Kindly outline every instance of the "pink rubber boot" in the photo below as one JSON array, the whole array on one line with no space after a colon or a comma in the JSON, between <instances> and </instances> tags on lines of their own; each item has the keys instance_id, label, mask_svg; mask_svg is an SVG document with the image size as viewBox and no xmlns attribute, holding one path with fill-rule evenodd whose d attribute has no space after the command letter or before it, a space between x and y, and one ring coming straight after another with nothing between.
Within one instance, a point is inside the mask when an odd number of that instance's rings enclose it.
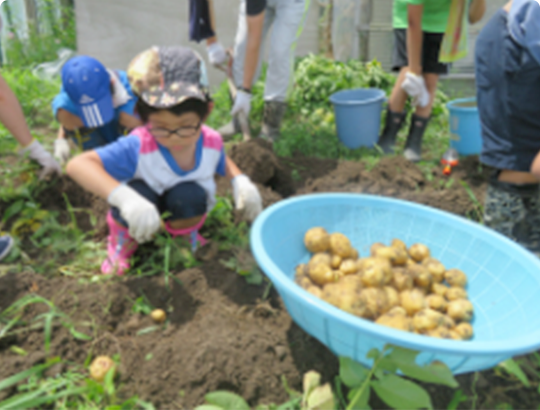
<instances>
[{"instance_id":1,"label":"pink rubber boot","mask_svg":"<svg viewBox=\"0 0 540 410\"><path fill-rule=\"evenodd\" d=\"M196 225L192 227L183 229L173 229L167 221L165 225L167 230L171 235L174 238L178 236L190 236L190 241L192 248L193 253L197 248L198 242L202 246L206 245L208 242L205 238L200 235L198 231L203 225L206 219L206 213L202 218L200 222Z\"/></svg>"},{"instance_id":2,"label":"pink rubber boot","mask_svg":"<svg viewBox=\"0 0 540 410\"><path fill-rule=\"evenodd\" d=\"M107 221L109 228L108 244L107 248L108 252L108 258L102 263L101 270L102 274L111 274L115 273L122 276L130 267L129 260L136 250L139 244L128 234L128 229L122 226L114 220L114 219L110 210L107 215Z\"/></svg>"}]
</instances>

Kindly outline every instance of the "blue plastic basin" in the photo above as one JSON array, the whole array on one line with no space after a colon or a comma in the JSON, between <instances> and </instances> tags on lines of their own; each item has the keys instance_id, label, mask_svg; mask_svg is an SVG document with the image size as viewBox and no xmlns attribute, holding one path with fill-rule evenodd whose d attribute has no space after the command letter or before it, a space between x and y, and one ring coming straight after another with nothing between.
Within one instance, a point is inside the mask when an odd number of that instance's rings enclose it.
<instances>
[{"instance_id":1,"label":"blue plastic basin","mask_svg":"<svg viewBox=\"0 0 540 410\"><path fill-rule=\"evenodd\" d=\"M481 131L480 121L476 102L476 98L467 98L450 101L447 105L450 116L450 129L451 133L450 142L450 146L456 149L459 154L464 156L471 155L476 155L480 154L482 146Z\"/></svg>"},{"instance_id":2,"label":"blue plastic basin","mask_svg":"<svg viewBox=\"0 0 540 410\"><path fill-rule=\"evenodd\" d=\"M371 88L369 89L357 89L340 91L330 96L330 100L334 107L336 127L339 140L347 147L351 149L355 149L362 146L369 147L373 147L378 140L382 110L386 97L385 92L379 89Z\"/></svg>"},{"instance_id":3,"label":"blue plastic basin","mask_svg":"<svg viewBox=\"0 0 540 410\"><path fill-rule=\"evenodd\" d=\"M490 368L509 357L534 351L540 347L540 260L516 243L489 229L460 217L428 207L400 200L360 194L313 194L282 201L266 209L256 220L251 231L251 247L258 264L273 283L293 319L301 328L324 344L337 355L345 356L369 366L372 362L365 357L371 348L381 349L386 342L423 352L417 358L419 365L438 360L446 363L455 374L475 371ZM322 226L330 232L340 231L349 237L362 256L368 255L370 245L375 242L389 243L394 238L402 239L408 246L418 242L424 243L431 249L432 255L442 261L447 268L460 268L468 275L469 281L467 291L475 309L473 324L475 333L472 341L460 341L437 339L384 327L342 311L305 291L293 282L295 267L300 263L306 263L310 256L303 244L305 231L315 226Z\"/></svg>"}]
</instances>

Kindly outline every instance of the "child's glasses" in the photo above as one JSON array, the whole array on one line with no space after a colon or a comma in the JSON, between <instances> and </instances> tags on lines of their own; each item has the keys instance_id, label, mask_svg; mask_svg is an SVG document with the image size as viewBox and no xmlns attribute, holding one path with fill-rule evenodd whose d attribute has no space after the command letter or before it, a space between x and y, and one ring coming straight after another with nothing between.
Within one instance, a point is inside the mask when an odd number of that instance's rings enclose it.
<instances>
[{"instance_id":1,"label":"child's glasses","mask_svg":"<svg viewBox=\"0 0 540 410\"><path fill-rule=\"evenodd\" d=\"M152 127L148 125L146 127L151 134L156 138L161 138L166 139L171 137L172 135L176 135L181 138L189 138L195 136L200 128L203 122L199 122L196 126L185 127L181 127L175 130L171 130L164 128L156 127Z\"/></svg>"}]
</instances>

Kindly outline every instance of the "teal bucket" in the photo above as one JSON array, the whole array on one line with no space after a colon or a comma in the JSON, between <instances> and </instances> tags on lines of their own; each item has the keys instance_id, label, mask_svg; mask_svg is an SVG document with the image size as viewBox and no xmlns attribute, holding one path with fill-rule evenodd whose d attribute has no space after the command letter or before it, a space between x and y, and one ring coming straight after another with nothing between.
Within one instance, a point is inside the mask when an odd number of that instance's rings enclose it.
<instances>
[{"instance_id":1,"label":"teal bucket","mask_svg":"<svg viewBox=\"0 0 540 410\"><path fill-rule=\"evenodd\" d=\"M456 149L459 154L463 156L474 155L480 154L482 146L481 131L480 122L477 105L476 98L469 98L457 99L449 102L447 106L450 116L450 147Z\"/></svg>"},{"instance_id":2,"label":"teal bucket","mask_svg":"<svg viewBox=\"0 0 540 410\"><path fill-rule=\"evenodd\" d=\"M364 89L344 90L331 95L330 100L334 107L335 119L338 138L345 146L351 149L355 149L363 146L368 147L373 147L378 140L383 104L386 100L386 95L384 91L376 88L366 88Z\"/></svg>"}]
</instances>

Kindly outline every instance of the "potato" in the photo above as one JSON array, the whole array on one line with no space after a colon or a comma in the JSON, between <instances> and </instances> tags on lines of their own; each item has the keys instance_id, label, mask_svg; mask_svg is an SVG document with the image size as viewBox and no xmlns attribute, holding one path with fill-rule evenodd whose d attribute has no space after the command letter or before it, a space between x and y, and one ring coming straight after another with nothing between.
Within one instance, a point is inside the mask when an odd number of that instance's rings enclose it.
<instances>
[{"instance_id":1,"label":"potato","mask_svg":"<svg viewBox=\"0 0 540 410\"><path fill-rule=\"evenodd\" d=\"M343 258L348 258L352 253L353 248L348 238L344 235L340 233L334 233L330 235L330 250L333 255L337 255Z\"/></svg>"},{"instance_id":2,"label":"potato","mask_svg":"<svg viewBox=\"0 0 540 410\"><path fill-rule=\"evenodd\" d=\"M353 248L351 252L351 256L350 254L349 258L355 261L359 259L359 255L360 256L358 251L357 250Z\"/></svg>"},{"instance_id":3,"label":"potato","mask_svg":"<svg viewBox=\"0 0 540 410\"><path fill-rule=\"evenodd\" d=\"M336 282L334 283L329 283L323 286L322 291L323 291L322 298L325 301L337 307L339 307L340 300L342 293L354 293L354 290L346 287Z\"/></svg>"},{"instance_id":4,"label":"potato","mask_svg":"<svg viewBox=\"0 0 540 410\"><path fill-rule=\"evenodd\" d=\"M446 339L451 339L450 331L449 329L445 327L440 326L436 328L428 331L425 334L431 337Z\"/></svg>"},{"instance_id":5,"label":"potato","mask_svg":"<svg viewBox=\"0 0 540 410\"><path fill-rule=\"evenodd\" d=\"M444 275L446 270L443 264L437 260L433 258L428 259L424 260L423 264L432 276L434 282L439 283L444 280Z\"/></svg>"},{"instance_id":6,"label":"potato","mask_svg":"<svg viewBox=\"0 0 540 410\"><path fill-rule=\"evenodd\" d=\"M450 336L450 339L457 340L462 340L461 336L455 331L456 330L451 328L447 330Z\"/></svg>"},{"instance_id":7,"label":"potato","mask_svg":"<svg viewBox=\"0 0 540 410\"><path fill-rule=\"evenodd\" d=\"M451 269L447 271L446 272L444 278L449 285L453 287L455 286L458 287L465 288L465 287L467 283L467 278L465 274L465 273L458 269Z\"/></svg>"},{"instance_id":8,"label":"potato","mask_svg":"<svg viewBox=\"0 0 540 410\"><path fill-rule=\"evenodd\" d=\"M415 244L410 247L408 252L412 259L417 262L422 262L422 261L430 256L430 252L428 247L427 246L423 244L418 243L416 244Z\"/></svg>"},{"instance_id":9,"label":"potato","mask_svg":"<svg viewBox=\"0 0 540 410\"><path fill-rule=\"evenodd\" d=\"M411 332L413 328L411 319L403 315L389 315L388 313L379 317L375 322L376 323L385 326L400 330Z\"/></svg>"},{"instance_id":10,"label":"potato","mask_svg":"<svg viewBox=\"0 0 540 410\"><path fill-rule=\"evenodd\" d=\"M308 274L307 265L308 264L300 264L296 267L295 271L296 277L305 276Z\"/></svg>"},{"instance_id":11,"label":"potato","mask_svg":"<svg viewBox=\"0 0 540 410\"><path fill-rule=\"evenodd\" d=\"M407 271L413 278L415 285L421 288L428 289L430 288L433 280L431 275L428 270L424 266L420 265L412 266L407 268Z\"/></svg>"},{"instance_id":12,"label":"potato","mask_svg":"<svg viewBox=\"0 0 540 410\"><path fill-rule=\"evenodd\" d=\"M314 284L309 277L305 276L300 276L302 277L297 277L295 281L298 285L304 289L306 289L314 285Z\"/></svg>"},{"instance_id":13,"label":"potato","mask_svg":"<svg viewBox=\"0 0 540 410\"><path fill-rule=\"evenodd\" d=\"M330 254L328 253L322 252L324 253L317 253L313 255L308 263L308 271L311 266L316 265L322 263L322 264L330 266L332 258Z\"/></svg>"},{"instance_id":14,"label":"potato","mask_svg":"<svg viewBox=\"0 0 540 410\"><path fill-rule=\"evenodd\" d=\"M382 286L385 282L385 276L383 271L380 267L376 266L372 266L364 269L361 273L362 284L367 287L378 287Z\"/></svg>"},{"instance_id":15,"label":"potato","mask_svg":"<svg viewBox=\"0 0 540 410\"><path fill-rule=\"evenodd\" d=\"M443 284L438 283L434 283L433 285L432 283L431 291L432 293L444 297L446 296L446 293L449 288Z\"/></svg>"},{"instance_id":16,"label":"potato","mask_svg":"<svg viewBox=\"0 0 540 410\"><path fill-rule=\"evenodd\" d=\"M428 307L434 310L442 312L445 312L447 307L447 303L446 299L442 296L435 294L431 294L426 297L426 300Z\"/></svg>"},{"instance_id":17,"label":"potato","mask_svg":"<svg viewBox=\"0 0 540 410\"><path fill-rule=\"evenodd\" d=\"M417 262L410 258L408 258L407 263L406 261L405 267L417 266L418 264Z\"/></svg>"},{"instance_id":18,"label":"potato","mask_svg":"<svg viewBox=\"0 0 540 410\"><path fill-rule=\"evenodd\" d=\"M322 289L317 286L313 285L306 289L307 291L308 292L315 296L322 299L323 293Z\"/></svg>"},{"instance_id":19,"label":"potato","mask_svg":"<svg viewBox=\"0 0 540 410\"><path fill-rule=\"evenodd\" d=\"M379 242L378 243L374 243L370 248L370 254L371 256L375 256L375 254L376 250L380 248L384 248L385 246L385 245Z\"/></svg>"},{"instance_id":20,"label":"potato","mask_svg":"<svg viewBox=\"0 0 540 410\"><path fill-rule=\"evenodd\" d=\"M304 243L306 247L311 253L315 253L324 252L328 251L330 247L330 236L324 228L320 227L314 227L307 231L304 237Z\"/></svg>"},{"instance_id":21,"label":"potato","mask_svg":"<svg viewBox=\"0 0 540 410\"><path fill-rule=\"evenodd\" d=\"M473 334L473 329L470 323L466 323L464 322L459 324L453 329L458 335L459 335L462 340L468 340L472 338Z\"/></svg>"},{"instance_id":22,"label":"potato","mask_svg":"<svg viewBox=\"0 0 540 410\"><path fill-rule=\"evenodd\" d=\"M115 371L116 365L110 357L106 356L97 356L92 362L89 368L90 373L90 377L94 380L98 382L102 382L111 368L114 373Z\"/></svg>"},{"instance_id":23,"label":"potato","mask_svg":"<svg viewBox=\"0 0 540 410\"><path fill-rule=\"evenodd\" d=\"M388 301L386 293L383 289L371 287L372 288L364 288L360 293L360 297L364 306L366 307L365 318L370 319L374 319L380 316L384 312L388 310Z\"/></svg>"},{"instance_id":24,"label":"potato","mask_svg":"<svg viewBox=\"0 0 540 410\"><path fill-rule=\"evenodd\" d=\"M391 261L394 266L404 266L406 265L409 258L407 251L399 248L396 248L396 257Z\"/></svg>"},{"instance_id":25,"label":"potato","mask_svg":"<svg viewBox=\"0 0 540 410\"><path fill-rule=\"evenodd\" d=\"M165 321L167 316L165 311L161 309L156 309L152 311L150 315L153 320L158 323L162 323Z\"/></svg>"},{"instance_id":26,"label":"potato","mask_svg":"<svg viewBox=\"0 0 540 410\"><path fill-rule=\"evenodd\" d=\"M405 290L400 293L400 303L402 307L406 310L407 314L412 316L417 312L427 307L427 303L423 294L418 288L414 288L411 290Z\"/></svg>"},{"instance_id":27,"label":"potato","mask_svg":"<svg viewBox=\"0 0 540 410\"><path fill-rule=\"evenodd\" d=\"M332 283L324 286L323 291L322 299L331 304L349 313L362 317L366 316L366 308L363 300L360 296L360 294L356 289L346 286L342 283Z\"/></svg>"},{"instance_id":28,"label":"potato","mask_svg":"<svg viewBox=\"0 0 540 410\"><path fill-rule=\"evenodd\" d=\"M407 252L407 247L405 243L399 239L396 238L392 240L391 245L392 247L403 250L403 251Z\"/></svg>"},{"instance_id":29,"label":"potato","mask_svg":"<svg viewBox=\"0 0 540 410\"><path fill-rule=\"evenodd\" d=\"M467 300L461 299L456 300L452 301L448 304L447 312L448 316L457 321L465 321L469 322L472 318L473 314L473 306L471 302Z\"/></svg>"},{"instance_id":30,"label":"potato","mask_svg":"<svg viewBox=\"0 0 540 410\"><path fill-rule=\"evenodd\" d=\"M341 285L354 290L358 291L362 289L362 283L360 275L356 274L351 274L353 275L346 275L339 279L338 282Z\"/></svg>"},{"instance_id":31,"label":"potato","mask_svg":"<svg viewBox=\"0 0 540 410\"><path fill-rule=\"evenodd\" d=\"M392 247L378 247L375 251L375 257L388 259L392 265L397 266L401 266L405 265L408 259L408 255L407 252L401 249Z\"/></svg>"},{"instance_id":32,"label":"potato","mask_svg":"<svg viewBox=\"0 0 540 410\"><path fill-rule=\"evenodd\" d=\"M340 256L336 255L332 255L330 259L330 264L331 268L335 269L339 269L340 266L343 260Z\"/></svg>"},{"instance_id":33,"label":"potato","mask_svg":"<svg viewBox=\"0 0 540 410\"><path fill-rule=\"evenodd\" d=\"M336 281L335 272L329 267L331 266L321 263L310 267L309 272L309 276L312 281L317 285L322 286L328 283L334 282Z\"/></svg>"},{"instance_id":34,"label":"potato","mask_svg":"<svg viewBox=\"0 0 540 410\"><path fill-rule=\"evenodd\" d=\"M400 302L399 294L395 288L389 286L385 286L383 289L386 294L387 302L388 306L387 310L389 310L395 307L399 306Z\"/></svg>"},{"instance_id":35,"label":"potato","mask_svg":"<svg viewBox=\"0 0 540 410\"><path fill-rule=\"evenodd\" d=\"M343 260L339 267L339 269L344 275L348 275L357 273L358 271L358 266L357 262L351 259L346 259L344 260Z\"/></svg>"},{"instance_id":36,"label":"potato","mask_svg":"<svg viewBox=\"0 0 540 410\"><path fill-rule=\"evenodd\" d=\"M465 299L469 298L467 293L463 288L454 286L448 289L445 296L448 301L452 301L460 299Z\"/></svg>"},{"instance_id":37,"label":"potato","mask_svg":"<svg viewBox=\"0 0 540 410\"><path fill-rule=\"evenodd\" d=\"M383 278L384 284L388 284L392 281L393 275L392 267L390 261L385 258L369 257L362 260L361 267L363 271L368 270L373 267L375 267L381 270L383 274Z\"/></svg>"},{"instance_id":38,"label":"potato","mask_svg":"<svg viewBox=\"0 0 540 410\"><path fill-rule=\"evenodd\" d=\"M413 278L402 268L393 268L393 277L390 285L394 287L398 291L409 290L413 288Z\"/></svg>"},{"instance_id":39,"label":"potato","mask_svg":"<svg viewBox=\"0 0 540 410\"><path fill-rule=\"evenodd\" d=\"M456 325L454 320L450 317L447 315L443 315L441 326L443 326L449 329L453 329L455 326Z\"/></svg>"},{"instance_id":40,"label":"potato","mask_svg":"<svg viewBox=\"0 0 540 410\"><path fill-rule=\"evenodd\" d=\"M403 316L407 316L407 313L403 307L399 306L396 306L392 308L384 315L399 316L397 315Z\"/></svg>"},{"instance_id":41,"label":"potato","mask_svg":"<svg viewBox=\"0 0 540 410\"><path fill-rule=\"evenodd\" d=\"M414 329L420 332L425 332L436 328L442 323L443 315L439 312L432 309L427 308L419 311L414 315L413 319L413 323Z\"/></svg>"}]
</instances>

